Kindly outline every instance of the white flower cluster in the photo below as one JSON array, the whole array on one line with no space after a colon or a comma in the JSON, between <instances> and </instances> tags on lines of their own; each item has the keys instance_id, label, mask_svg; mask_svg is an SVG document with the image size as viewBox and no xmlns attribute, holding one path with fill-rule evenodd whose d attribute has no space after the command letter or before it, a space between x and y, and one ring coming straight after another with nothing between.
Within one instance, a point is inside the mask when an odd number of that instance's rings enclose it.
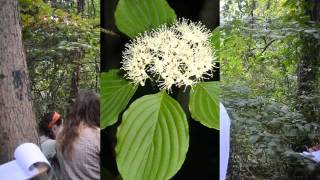
<instances>
[{"instance_id":1,"label":"white flower cluster","mask_svg":"<svg viewBox=\"0 0 320 180\"><path fill-rule=\"evenodd\" d=\"M190 86L202 80L211 76L215 63L214 52L209 42L211 35L210 31L200 23L195 23L185 19L181 19L171 26L163 26L150 32L147 32L139 36L126 45L125 51L123 52L122 69L126 71L126 77L135 83L139 83L144 86L146 79L150 78L156 82L160 88L170 90L173 85L178 87L185 86L185 87Z\"/></svg>"}]
</instances>

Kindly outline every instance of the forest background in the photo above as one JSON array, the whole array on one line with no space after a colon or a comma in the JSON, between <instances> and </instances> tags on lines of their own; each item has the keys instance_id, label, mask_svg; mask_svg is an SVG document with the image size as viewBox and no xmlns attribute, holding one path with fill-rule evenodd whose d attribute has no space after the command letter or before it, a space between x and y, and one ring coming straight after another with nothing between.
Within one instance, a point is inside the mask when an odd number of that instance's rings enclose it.
<instances>
[{"instance_id":1,"label":"forest background","mask_svg":"<svg viewBox=\"0 0 320 180\"><path fill-rule=\"evenodd\" d=\"M100 56L100 0L53 0L49 1L37 0L19 0L21 21L22 25L23 39L30 79L34 110L37 118L49 111L56 111L65 115L69 106L73 101L80 89L92 89L99 90Z\"/></svg>"},{"instance_id":2,"label":"forest background","mask_svg":"<svg viewBox=\"0 0 320 180\"><path fill-rule=\"evenodd\" d=\"M228 175L228 179L286 179L295 177L310 179L319 174L319 167L313 163L297 156L296 152L301 150L305 146L311 146L319 144L320 137L319 133L320 113L320 33L319 29L320 11L320 2L311 0L306 1L298 0L238 0L234 1L224 0L221 4L220 16L221 20L221 48L220 52L221 64L222 101L227 108L232 120L231 141L231 156Z\"/></svg>"},{"instance_id":3,"label":"forest background","mask_svg":"<svg viewBox=\"0 0 320 180\"><path fill-rule=\"evenodd\" d=\"M99 90L100 55L100 1L94 0L63 1L57 0L48 1L36 0L16 0L12 1L0 1L0 32L0 100L0 144L2 145L0 151L0 164L6 163L14 158L14 151L18 145L27 142L39 144L39 137L37 125L42 115L50 111L57 111L65 117L68 108L80 89L92 89ZM41 179L46 177L38 177Z\"/></svg>"}]
</instances>

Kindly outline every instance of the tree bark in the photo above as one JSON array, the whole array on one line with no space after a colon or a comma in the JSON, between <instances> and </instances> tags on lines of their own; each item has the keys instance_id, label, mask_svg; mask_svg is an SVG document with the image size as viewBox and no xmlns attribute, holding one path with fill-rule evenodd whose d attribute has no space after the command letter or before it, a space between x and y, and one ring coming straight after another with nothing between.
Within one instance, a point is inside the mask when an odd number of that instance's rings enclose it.
<instances>
[{"instance_id":1,"label":"tree bark","mask_svg":"<svg viewBox=\"0 0 320 180\"><path fill-rule=\"evenodd\" d=\"M317 86L316 88L317 76L320 63L320 50L319 39L315 38L312 34L304 34L300 35L303 42L300 59L297 70L297 108L305 117L309 122L314 121L320 121L320 117L319 110L320 106L319 102L315 99L311 98L303 98L309 96L314 96L316 92ZM310 20L315 21L313 22L320 23L320 0L309 0L310 5L308 10L306 8L306 15L310 16Z\"/></svg>"},{"instance_id":2,"label":"tree bark","mask_svg":"<svg viewBox=\"0 0 320 180\"><path fill-rule=\"evenodd\" d=\"M18 145L27 142L38 144L39 141L34 113L32 109L31 93L29 85L27 66L24 52L22 42L21 28L19 22L19 17L18 4L17 0L0 0L0 70L0 164L5 163L13 159L14 151Z\"/></svg>"}]
</instances>

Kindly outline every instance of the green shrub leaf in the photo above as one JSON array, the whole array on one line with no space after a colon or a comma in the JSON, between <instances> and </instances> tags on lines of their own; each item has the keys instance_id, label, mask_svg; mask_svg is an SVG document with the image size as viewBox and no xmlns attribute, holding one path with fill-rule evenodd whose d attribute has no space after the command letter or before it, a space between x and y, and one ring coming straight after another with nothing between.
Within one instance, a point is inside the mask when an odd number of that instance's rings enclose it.
<instances>
[{"instance_id":1,"label":"green shrub leaf","mask_svg":"<svg viewBox=\"0 0 320 180\"><path fill-rule=\"evenodd\" d=\"M214 49L217 51L220 49L220 42L221 44L220 37L221 32L220 34L221 29L222 28L218 27L216 28L212 31L212 35L210 40Z\"/></svg>"},{"instance_id":2,"label":"green shrub leaf","mask_svg":"<svg viewBox=\"0 0 320 180\"><path fill-rule=\"evenodd\" d=\"M202 82L204 83L199 83L193 87L193 88L190 92L189 109L191 113L192 118L204 125L210 128L219 129L220 127L220 118L219 113L220 109L219 104L219 88L217 84L217 82Z\"/></svg>"},{"instance_id":3,"label":"green shrub leaf","mask_svg":"<svg viewBox=\"0 0 320 180\"><path fill-rule=\"evenodd\" d=\"M118 29L123 33L127 35L132 38L140 33L142 33L165 23L171 23L176 20L176 16L174 11L169 5L166 0L119 0L115 13L115 22Z\"/></svg>"},{"instance_id":4,"label":"green shrub leaf","mask_svg":"<svg viewBox=\"0 0 320 180\"><path fill-rule=\"evenodd\" d=\"M143 96L132 103L123 115L123 120L118 129L117 136L116 154L118 168L123 179L128 180L135 180L168 179L174 175L179 170L185 159L188 147L189 141L188 125L185 113L179 103L164 92L161 92L156 94Z\"/></svg>"},{"instance_id":5,"label":"green shrub leaf","mask_svg":"<svg viewBox=\"0 0 320 180\"><path fill-rule=\"evenodd\" d=\"M100 128L104 128L111 125L115 123L118 119L119 114L125 109L128 103L134 94L137 88L137 86L131 83L118 75L119 70L111 70L108 72L101 73L101 82L100 84L101 88L100 93L101 103L101 107Z\"/></svg>"}]
</instances>

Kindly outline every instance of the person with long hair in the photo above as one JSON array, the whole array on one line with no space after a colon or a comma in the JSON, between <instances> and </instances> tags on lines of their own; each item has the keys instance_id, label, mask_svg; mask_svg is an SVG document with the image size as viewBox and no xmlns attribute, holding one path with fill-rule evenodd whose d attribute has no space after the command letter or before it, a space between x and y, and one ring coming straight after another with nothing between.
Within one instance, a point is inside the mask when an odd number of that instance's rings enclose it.
<instances>
[{"instance_id":1,"label":"person with long hair","mask_svg":"<svg viewBox=\"0 0 320 180\"><path fill-rule=\"evenodd\" d=\"M80 92L74 103L71 107L64 123L62 129L57 138L57 153L62 173L65 179L89 179L91 180L100 179L100 131L99 127L100 113L100 109L99 96L95 92L86 90Z\"/></svg>"}]
</instances>

